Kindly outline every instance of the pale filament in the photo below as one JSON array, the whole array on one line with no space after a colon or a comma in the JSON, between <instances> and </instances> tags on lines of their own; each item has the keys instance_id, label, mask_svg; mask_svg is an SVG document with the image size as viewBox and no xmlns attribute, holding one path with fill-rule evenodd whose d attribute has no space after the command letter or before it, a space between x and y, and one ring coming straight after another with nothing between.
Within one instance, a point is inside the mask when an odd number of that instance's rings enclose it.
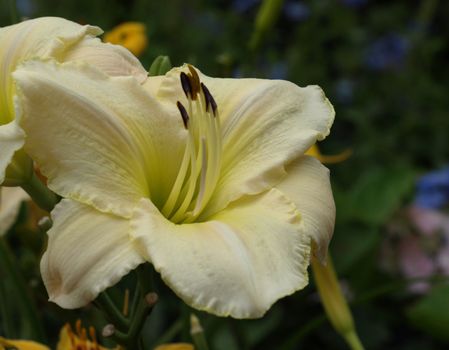
<instances>
[{"instance_id":1,"label":"pale filament","mask_svg":"<svg viewBox=\"0 0 449 350\"><path fill-rule=\"evenodd\" d=\"M188 112L180 102L177 103L185 126L189 134L186 143L185 151L179 169L177 177L161 211L172 223L189 223L197 219L211 198L219 178L221 163L222 144L221 139L221 132L216 103L206 86L200 83L199 78L193 67L189 67L190 74L181 73L181 84L188 100Z\"/></svg>"}]
</instances>

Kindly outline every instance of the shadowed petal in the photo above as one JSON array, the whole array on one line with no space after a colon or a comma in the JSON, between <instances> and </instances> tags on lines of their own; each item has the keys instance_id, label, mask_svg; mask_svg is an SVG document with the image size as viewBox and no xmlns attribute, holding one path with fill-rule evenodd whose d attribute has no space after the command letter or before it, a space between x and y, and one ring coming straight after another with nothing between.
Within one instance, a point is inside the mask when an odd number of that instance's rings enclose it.
<instances>
[{"instance_id":1,"label":"shadowed petal","mask_svg":"<svg viewBox=\"0 0 449 350\"><path fill-rule=\"evenodd\" d=\"M41 261L41 274L51 300L62 307L71 309L81 307L95 299L100 292L115 284L143 261L135 249L129 235L129 221L111 214L104 214L91 207L64 198L55 208L52 212L53 226L48 232L49 240L47 249Z\"/></svg>"},{"instance_id":2,"label":"shadowed petal","mask_svg":"<svg viewBox=\"0 0 449 350\"><path fill-rule=\"evenodd\" d=\"M304 222L305 232L316 243L316 249L314 252L321 262L324 262L327 254L327 249L333 233L335 218L335 206L329 176L329 170L313 157L307 156L299 158L287 166L287 177L279 184L275 186L294 202Z\"/></svg>"},{"instance_id":3,"label":"shadowed petal","mask_svg":"<svg viewBox=\"0 0 449 350\"><path fill-rule=\"evenodd\" d=\"M21 203L29 198L25 191L18 187L0 187L0 236L6 233L16 220L18 215Z\"/></svg>"}]
</instances>

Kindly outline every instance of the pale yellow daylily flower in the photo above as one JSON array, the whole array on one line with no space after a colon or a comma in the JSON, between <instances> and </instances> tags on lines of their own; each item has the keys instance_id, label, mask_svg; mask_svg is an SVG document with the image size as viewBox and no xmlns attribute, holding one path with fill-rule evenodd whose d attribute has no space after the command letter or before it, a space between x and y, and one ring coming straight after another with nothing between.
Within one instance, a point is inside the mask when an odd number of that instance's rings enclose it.
<instances>
[{"instance_id":1,"label":"pale yellow daylily flower","mask_svg":"<svg viewBox=\"0 0 449 350\"><path fill-rule=\"evenodd\" d=\"M220 79L207 77L191 66L176 67L164 76L149 78L142 87L134 79L108 77L89 65L46 63L36 61L24 64L14 75L20 91L20 101L24 115L24 129L31 132L27 139L27 150L38 163L52 190L64 197L51 214L54 224L49 233L49 244L41 263L42 276L52 301L66 308L77 308L86 304L138 265L146 261L151 262L167 284L190 306L219 315L240 318L261 317L275 301L304 287L308 282L308 268L312 243L317 247L315 254L321 261L325 258L335 219L335 208L329 181L329 171L315 159L303 154L311 145L327 136L334 118L334 110L318 86L302 88L285 81L250 79ZM38 105L42 113L37 119Z\"/></svg>"},{"instance_id":2,"label":"pale yellow daylily flower","mask_svg":"<svg viewBox=\"0 0 449 350\"><path fill-rule=\"evenodd\" d=\"M146 78L146 72L136 58L128 51L121 46L102 43L96 36L103 32L100 28L87 25L83 26L61 18L51 17L45 17L26 21L10 26L0 28L0 170L0 185L4 181L6 167L13 161L10 170L19 173L24 166L18 157L13 157L14 153L24 145L25 135L15 116L21 112L14 109L14 99L16 89L11 74L19 64L31 58L54 59L60 62L67 61L84 61L93 64L107 74L114 76L123 76L132 75L142 83Z\"/></svg>"},{"instance_id":3,"label":"pale yellow daylily flower","mask_svg":"<svg viewBox=\"0 0 449 350\"><path fill-rule=\"evenodd\" d=\"M146 33L146 28L144 24L139 22L124 22L111 30L104 35L104 41L114 44L122 45L134 54L134 55L139 56L144 52L148 45L148 41Z\"/></svg>"},{"instance_id":4,"label":"pale yellow daylily flower","mask_svg":"<svg viewBox=\"0 0 449 350\"><path fill-rule=\"evenodd\" d=\"M26 193L26 192L19 188L0 187L0 236L4 235L16 221L19 210L22 202L30 198Z\"/></svg>"}]
</instances>

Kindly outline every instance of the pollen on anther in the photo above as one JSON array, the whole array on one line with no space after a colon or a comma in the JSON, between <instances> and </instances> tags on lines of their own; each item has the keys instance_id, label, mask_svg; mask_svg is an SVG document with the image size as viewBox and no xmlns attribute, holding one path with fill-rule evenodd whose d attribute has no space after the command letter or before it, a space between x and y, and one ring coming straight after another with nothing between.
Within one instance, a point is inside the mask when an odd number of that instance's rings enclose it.
<instances>
[{"instance_id":1,"label":"pollen on anther","mask_svg":"<svg viewBox=\"0 0 449 350\"><path fill-rule=\"evenodd\" d=\"M189 64L187 65L190 73L188 75L190 79L190 82L192 90L192 99L195 100L197 96L200 91L200 79L194 67Z\"/></svg>"},{"instance_id":2,"label":"pollen on anther","mask_svg":"<svg viewBox=\"0 0 449 350\"><path fill-rule=\"evenodd\" d=\"M207 87L202 83L201 82L201 87L205 97L206 103L206 112L210 111L209 110L209 106L211 106L214 116L216 116L217 106L217 105L212 95Z\"/></svg>"},{"instance_id":3,"label":"pollen on anther","mask_svg":"<svg viewBox=\"0 0 449 350\"><path fill-rule=\"evenodd\" d=\"M184 106L183 106L181 102L177 101L177 106L180 112L183 122L185 129L188 129L189 117L187 112Z\"/></svg>"},{"instance_id":4,"label":"pollen on anther","mask_svg":"<svg viewBox=\"0 0 449 350\"><path fill-rule=\"evenodd\" d=\"M193 98L192 93L192 86L189 77L183 72L182 71L180 75L181 85L183 90L187 98Z\"/></svg>"}]
</instances>

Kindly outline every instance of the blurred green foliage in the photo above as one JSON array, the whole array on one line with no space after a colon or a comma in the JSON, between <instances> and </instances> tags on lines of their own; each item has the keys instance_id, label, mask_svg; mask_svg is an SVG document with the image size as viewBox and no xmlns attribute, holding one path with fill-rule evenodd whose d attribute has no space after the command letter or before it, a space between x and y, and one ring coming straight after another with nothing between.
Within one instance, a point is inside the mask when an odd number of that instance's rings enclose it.
<instances>
[{"instance_id":1,"label":"blurred green foliage","mask_svg":"<svg viewBox=\"0 0 449 350\"><path fill-rule=\"evenodd\" d=\"M264 34L256 51L249 47L260 1L190 0L147 1L143 0L63 0L17 0L19 17L60 16L81 23L95 24L108 31L121 22L131 20L146 23L150 46L141 59L146 68L158 55L168 55L175 66L188 61L210 76L278 78L287 79L299 85L317 84L321 85L338 112L330 137L319 146L323 154L335 154L347 148L353 149L353 155L343 163L330 166L338 213L335 235L331 247L337 269L350 292L356 324L367 349L447 349L449 342L449 289L438 282L430 294L421 298L407 293L406 284L400 277L388 275L380 267L380 246L385 234L385 225L400 207L411 202L417 175L449 163L449 67L448 63L449 7L445 1L428 0L368 1L345 0L285 1L274 26ZM346 349L345 345L326 321L312 282L306 289L280 301L261 320L239 321L200 314L211 348L219 350L248 349ZM46 302L44 290L39 278L38 263L43 238L29 238L29 233L9 235L10 246L22 248L15 250L19 265L40 308L46 329L54 341L63 322L80 317L99 327L105 323L95 310L66 311ZM190 312L184 305L180 311L176 297L159 281L158 290L164 297L153 313L145 334L147 344L155 344L163 339L190 340L185 323ZM2 0L0 11L0 25L11 24L9 1ZM10 330L2 317L0 333L11 331L13 336L28 336L27 331ZM2 277L3 298L0 305L12 292ZM134 285L131 275L122 282L122 288ZM123 295L116 291L116 302L122 301Z\"/></svg>"}]
</instances>

